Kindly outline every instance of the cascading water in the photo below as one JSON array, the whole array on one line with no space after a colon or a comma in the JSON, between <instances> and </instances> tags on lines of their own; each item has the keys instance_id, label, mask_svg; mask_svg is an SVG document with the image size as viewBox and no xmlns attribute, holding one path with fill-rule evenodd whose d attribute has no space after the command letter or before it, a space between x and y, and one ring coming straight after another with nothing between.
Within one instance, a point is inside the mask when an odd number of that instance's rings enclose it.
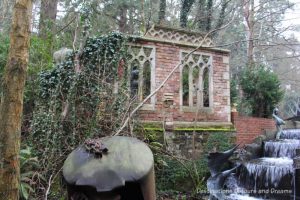
<instances>
[{"instance_id":1,"label":"cascading water","mask_svg":"<svg viewBox=\"0 0 300 200\"><path fill-rule=\"evenodd\" d=\"M252 195L257 196L263 197L265 199L292 199L293 194L294 176L293 159L296 155L296 149L300 149L300 129L286 129L281 132L280 139L268 141L264 142L263 151L265 157L253 160L243 163L241 167L240 167L238 179L239 179L239 184L243 185L247 190L253 191Z\"/></svg>"},{"instance_id":2,"label":"cascading water","mask_svg":"<svg viewBox=\"0 0 300 200\"><path fill-rule=\"evenodd\" d=\"M300 129L286 129L282 131L281 136L280 138L283 139L295 139L300 140Z\"/></svg>"},{"instance_id":3,"label":"cascading water","mask_svg":"<svg viewBox=\"0 0 300 200\"><path fill-rule=\"evenodd\" d=\"M300 148L300 140L292 139L279 139L281 140L267 141L264 144L264 156L267 157L286 157L291 158L295 157L296 153L296 149Z\"/></svg>"},{"instance_id":4,"label":"cascading water","mask_svg":"<svg viewBox=\"0 0 300 200\"><path fill-rule=\"evenodd\" d=\"M285 123L279 117L275 118L277 130L276 140L272 140L263 142L262 152L264 157L247 161L243 161L239 160L236 164L241 164L236 174L224 173L230 171L228 170L218 174L211 172L212 176L208 182L208 188L224 189L224 192L215 193L218 195L212 195L214 198L209 199L228 200L255 200L259 199L266 200L291 200L300 199L295 193L296 189L299 192L295 185L300 184L299 175L297 180L295 177L295 162L294 160L297 154L295 149L300 149L300 129L288 129L282 130L280 126ZM222 158L229 154L225 152L223 153L219 153L211 154L215 157L219 156ZM213 159L215 165L210 165L215 167L221 164L217 159ZM223 185L212 184L213 183L218 183L220 184L225 177L227 178L223 183ZM216 185L219 187L211 187Z\"/></svg>"},{"instance_id":5,"label":"cascading water","mask_svg":"<svg viewBox=\"0 0 300 200\"><path fill-rule=\"evenodd\" d=\"M288 189L292 187L293 169L293 160L289 158L283 157L285 158L265 158L265 157L250 161L242 165L240 172L240 180L242 180L244 186L248 189L252 189L256 190L261 189L275 188Z\"/></svg>"}]
</instances>

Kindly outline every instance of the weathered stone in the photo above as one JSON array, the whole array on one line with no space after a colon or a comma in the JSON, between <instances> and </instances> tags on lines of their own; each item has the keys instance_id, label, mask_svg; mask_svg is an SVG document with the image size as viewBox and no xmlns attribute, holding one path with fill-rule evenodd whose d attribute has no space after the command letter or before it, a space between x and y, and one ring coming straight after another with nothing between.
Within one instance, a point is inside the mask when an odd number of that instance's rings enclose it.
<instances>
[{"instance_id":1,"label":"weathered stone","mask_svg":"<svg viewBox=\"0 0 300 200\"><path fill-rule=\"evenodd\" d=\"M229 80L230 76L229 78L229 72L224 72L223 75L223 79L225 80Z\"/></svg>"},{"instance_id":2,"label":"weathered stone","mask_svg":"<svg viewBox=\"0 0 300 200\"><path fill-rule=\"evenodd\" d=\"M153 154L147 145L143 142L133 137L117 136L107 137L86 141L84 146L80 146L71 153L64 162L63 171L63 175L68 187L68 199L73 199L78 193L84 196L88 196L90 200L103 199L104 195L109 194L109 199L114 199L118 196L123 198L134 199L147 199L152 200L156 199L155 196L154 162ZM96 156L99 150L103 150L102 146L106 148L106 152L102 157ZM128 182L136 183L136 188L132 190L132 187L129 187ZM123 188L121 192L115 190ZM90 151L92 147L94 151ZM136 192L129 192L134 190Z\"/></svg>"},{"instance_id":3,"label":"weathered stone","mask_svg":"<svg viewBox=\"0 0 300 200\"><path fill-rule=\"evenodd\" d=\"M254 159L260 157L261 157L263 151L262 146L263 145L259 145L255 143L251 144L249 144L245 145L244 149L247 151L248 155L251 158L249 159Z\"/></svg>"},{"instance_id":4,"label":"weathered stone","mask_svg":"<svg viewBox=\"0 0 300 200\"><path fill-rule=\"evenodd\" d=\"M293 159L294 164L293 162L293 164L295 169L295 182L294 180L295 185L295 189L296 189L295 193L296 199L300 199L300 149L297 149L296 152L297 157Z\"/></svg>"},{"instance_id":5,"label":"weathered stone","mask_svg":"<svg viewBox=\"0 0 300 200\"><path fill-rule=\"evenodd\" d=\"M266 130L264 134L266 136L266 140L271 140L275 139L276 135L276 132L275 131L267 130Z\"/></svg>"},{"instance_id":6,"label":"weathered stone","mask_svg":"<svg viewBox=\"0 0 300 200\"><path fill-rule=\"evenodd\" d=\"M264 140L265 142L267 138L265 135L259 135L259 136L255 138L253 142L256 144L261 146Z\"/></svg>"},{"instance_id":7,"label":"weathered stone","mask_svg":"<svg viewBox=\"0 0 300 200\"><path fill-rule=\"evenodd\" d=\"M70 55L71 53L72 55L73 50L71 49L65 48L67 47L63 47L59 50L54 52L53 54L53 58L56 64L63 63L61 62L65 61L66 57Z\"/></svg>"},{"instance_id":8,"label":"weathered stone","mask_svg":"<svg viewBox=\"0 0 300 200\"><path fill-rule=\"evenodd\" d=\"M229 64L229 57L225 56L223 56L223 63L225 64Z\"/></svg>"},{"instance_id":9,"label":"weathered stone","mask_svg":"<svg viewBox=\"0 0 300 200\"><path fill-rule=\"evenodd\" d=\"M300 156L300 149L296 149L296 156Z\"/></svg>"},{"instance_id":10,"label":"weathered stone","mask_svg":"<svg viewBox=\"0 0 300 200\"><path fill-rule=\"evenodd\" d=\"M299 129L300 127L300 122L298 121L286 121L286 125L283 127L286 129Z\"/></svg>"}]
</instances>

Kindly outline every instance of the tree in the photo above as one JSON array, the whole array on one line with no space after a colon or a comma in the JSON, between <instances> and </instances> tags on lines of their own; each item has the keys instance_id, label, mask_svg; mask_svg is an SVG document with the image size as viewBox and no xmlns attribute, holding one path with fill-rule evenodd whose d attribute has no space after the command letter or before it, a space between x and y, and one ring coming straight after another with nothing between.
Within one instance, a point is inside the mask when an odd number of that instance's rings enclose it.
<instances>
[{"instance_id":1,"label":"tree","mask_svg":"<svg viewBox=\"0 0 300 200\"><path fill-rule=\"evenodd\" d=\"M187 26L187 22L189 11L190 13L191 8L195 1L196 0L182 0L180 13L180 27L184 28Z\"/></svg>"},{"instance_id":2,"label":"tree","mask_svg":"<svg viewBox=\"0 0 300 200\"><path fill-rule=\"evenodd\" d=\"M262 0L256 5L253 0L243 0L243 15L245 22L245 30L247 42L247 56L248 66L252 66L254 64L256 57L261 58L255 55L256 53L256 47L260 47L260 44L265 44L271 42L273 38L277 38L283 35L289 28L284 27L284 28L280 27L286 11L294 5L287 0L275 0L277 1Z\"/></svg>"},{"instance_id":3,"label":"tree","mask_svg":"<svg viewBox=\"0 0 300 200\"><path fill-rule=\"evenodd\" d=\"M247 39L247 52L248 62L249 66L252 66L254 61L253 59L254 43L254 4L254 0L245 0L243 1L244 13L244 18L246 22L245 28Z\"/></svg>"},{"instance_id":4,"label":"tree","mask_svg":"<svg viewBox=\"0 0 300 200\"><path fill-rule=\"evenodd\" d=\"M165 22L166 10L166 0L160 0L159 11L158 24L163 24Z\"/></svg>"},{"instance_id":5,"label":"tree","mask_svg":"<svg viewBox=\"0 0 300 200\"><path fill-rule=\"evenodd\" d=\"M295 92L289 92L285 97L283 105L283 110L286 117L300 116L300 95Z\"/></svg>"},{"instance_id":6,"label":"tree","mask_svg":"<svg viewBox=\"0 0 300 200\"><path fill-rule=\"evenodd\" d=\"M12 19L12 24L10 38L10 45L9 54L5 70L3 81L3 95L1 99L0 112L0 192L0 199L17 200L19 199L19 184L20 174L19 159L21 128L21 118L23 107L23 96L29 53L30 28L32 4L32 0L17 0L15 4Z\"/></svg>"},{"instance_id":7,"label":"tree","mask_svg":"<svg viewBox=\"0 0 300 200\"><path fill-rule=\"evenodd\" d=\"M58 0L41 0L40 20L39 23L39 35L40 37L45 39L53 34L55 30L55 24L57 13L57 8Z\"/></svg>"},{"instance_id":8,"label":"tree","mask_svg":"<svg viewBox=\"0 0 300 200\"><path fill-rule=\"evenodd\" d=\"M228 17L229 11L228 7L230 3L230 0L213 1L214 0L199 0L195 2L195 0L181 0L180 19L180 26L183 28L187 27L199 30L203 32L208 32L215 29L219 29L224 23ZM192 20L187 19L193 19L194 23L190 23ZM195 4L196 4L195 8L194 10L193 6ZM212 34L213 37L216 33Z\"/></svg>"},{"instance_id":9,"label":"tree","mask_svg":"<svg viewBox=\"0 0 300 200\"><path fill-rule=\"evenodd\" d=\"M56 23L57 10L58 0L41 0L40 18L39 23L39 37L44 40L47 46L49 53L52 54L53 50L53 41L56 28L56 26L55 21Z\"/></svg>"},{"instance_id":10,"label":"tree","mask_svg":"<svg viewBox=\"0 0 300 200\"><path fill-rule=\"evenodd\" d=\"M265 66L261 65L259 66L252 66L251 68L247 67L243 72L241 76L240 84L242 88L245 100L248 103L253 116L258 117L267 117L271 115L273 109L281 100L284 94L280 87L280 82L277 75Z\"/></svg>"},{"instance_id":11,"label":"tree","mask_svg":"<svg viewBox=\"0 0 300 200\"><path fill-rule=\"evenodd\" d=\"M12 15L12 11L15 0L1 0L0 3L0 33L3 32L7 32L9 30L9 26L11 19Z\"/></svg>"}]
</instances>

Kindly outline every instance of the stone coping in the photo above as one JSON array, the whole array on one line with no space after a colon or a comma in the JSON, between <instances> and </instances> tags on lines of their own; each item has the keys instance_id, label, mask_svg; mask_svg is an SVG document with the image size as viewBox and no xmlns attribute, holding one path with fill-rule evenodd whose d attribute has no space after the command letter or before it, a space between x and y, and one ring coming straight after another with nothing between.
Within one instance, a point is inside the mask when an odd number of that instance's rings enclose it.
<instances>
[{"instance_id":1,"label":"stone coping","mask_svg":"<svg viewBox=\"0 0 300 200\"><path fill-rule=\"evenodd\" d=\"M156 42L161 43L177 46L192 48L197 48L199 45L189 43L185 42L175 41L166 40L158 38L143 36L129 36L131 40L132 44L133 43L136 41L137 41ZM197 49L202 50L204 50L223 53L229 54L231 51L227 49L225 49L213 47L203 45Z\"/></svg>"}]
</instances>

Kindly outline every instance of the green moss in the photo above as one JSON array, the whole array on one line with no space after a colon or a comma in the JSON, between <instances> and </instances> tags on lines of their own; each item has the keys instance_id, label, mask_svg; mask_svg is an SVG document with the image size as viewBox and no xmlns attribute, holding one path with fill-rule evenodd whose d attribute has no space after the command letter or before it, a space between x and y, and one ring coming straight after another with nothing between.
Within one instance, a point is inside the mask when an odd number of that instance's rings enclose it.
<instances>
[{"instance_id":1,"label":"green moss","mask_svg":"<svg viewBox=\"0 0 300 200\"><path fill-rule=\"evenodd\" d=\"M217 132L232 132L237 131L233 128L219 128L203 127L198 127L194 128L175 128L174 131L202 131Z\"/></svg>"},{"instance_id":2,"label":"green moss","mask_svg":"<svg viewBox=\"0 0 300 200\"><path fill-rule=\"evenodd\" d=\"M147 131L156 131L163 132L163 128L155 127L144 127L144 130Z\"/></svg>"},{"instance_id":3,"label":"green moss","mask_svg":"<svg viewBox=\"0 0 300 200\"><path fill-rule=\"evenodd\" d=\"M143 122L142 125L144 129L149 128L158 128L163 129L163 126L161 122L160 123L150 122Z\"/></svg>"}]
</instances>

